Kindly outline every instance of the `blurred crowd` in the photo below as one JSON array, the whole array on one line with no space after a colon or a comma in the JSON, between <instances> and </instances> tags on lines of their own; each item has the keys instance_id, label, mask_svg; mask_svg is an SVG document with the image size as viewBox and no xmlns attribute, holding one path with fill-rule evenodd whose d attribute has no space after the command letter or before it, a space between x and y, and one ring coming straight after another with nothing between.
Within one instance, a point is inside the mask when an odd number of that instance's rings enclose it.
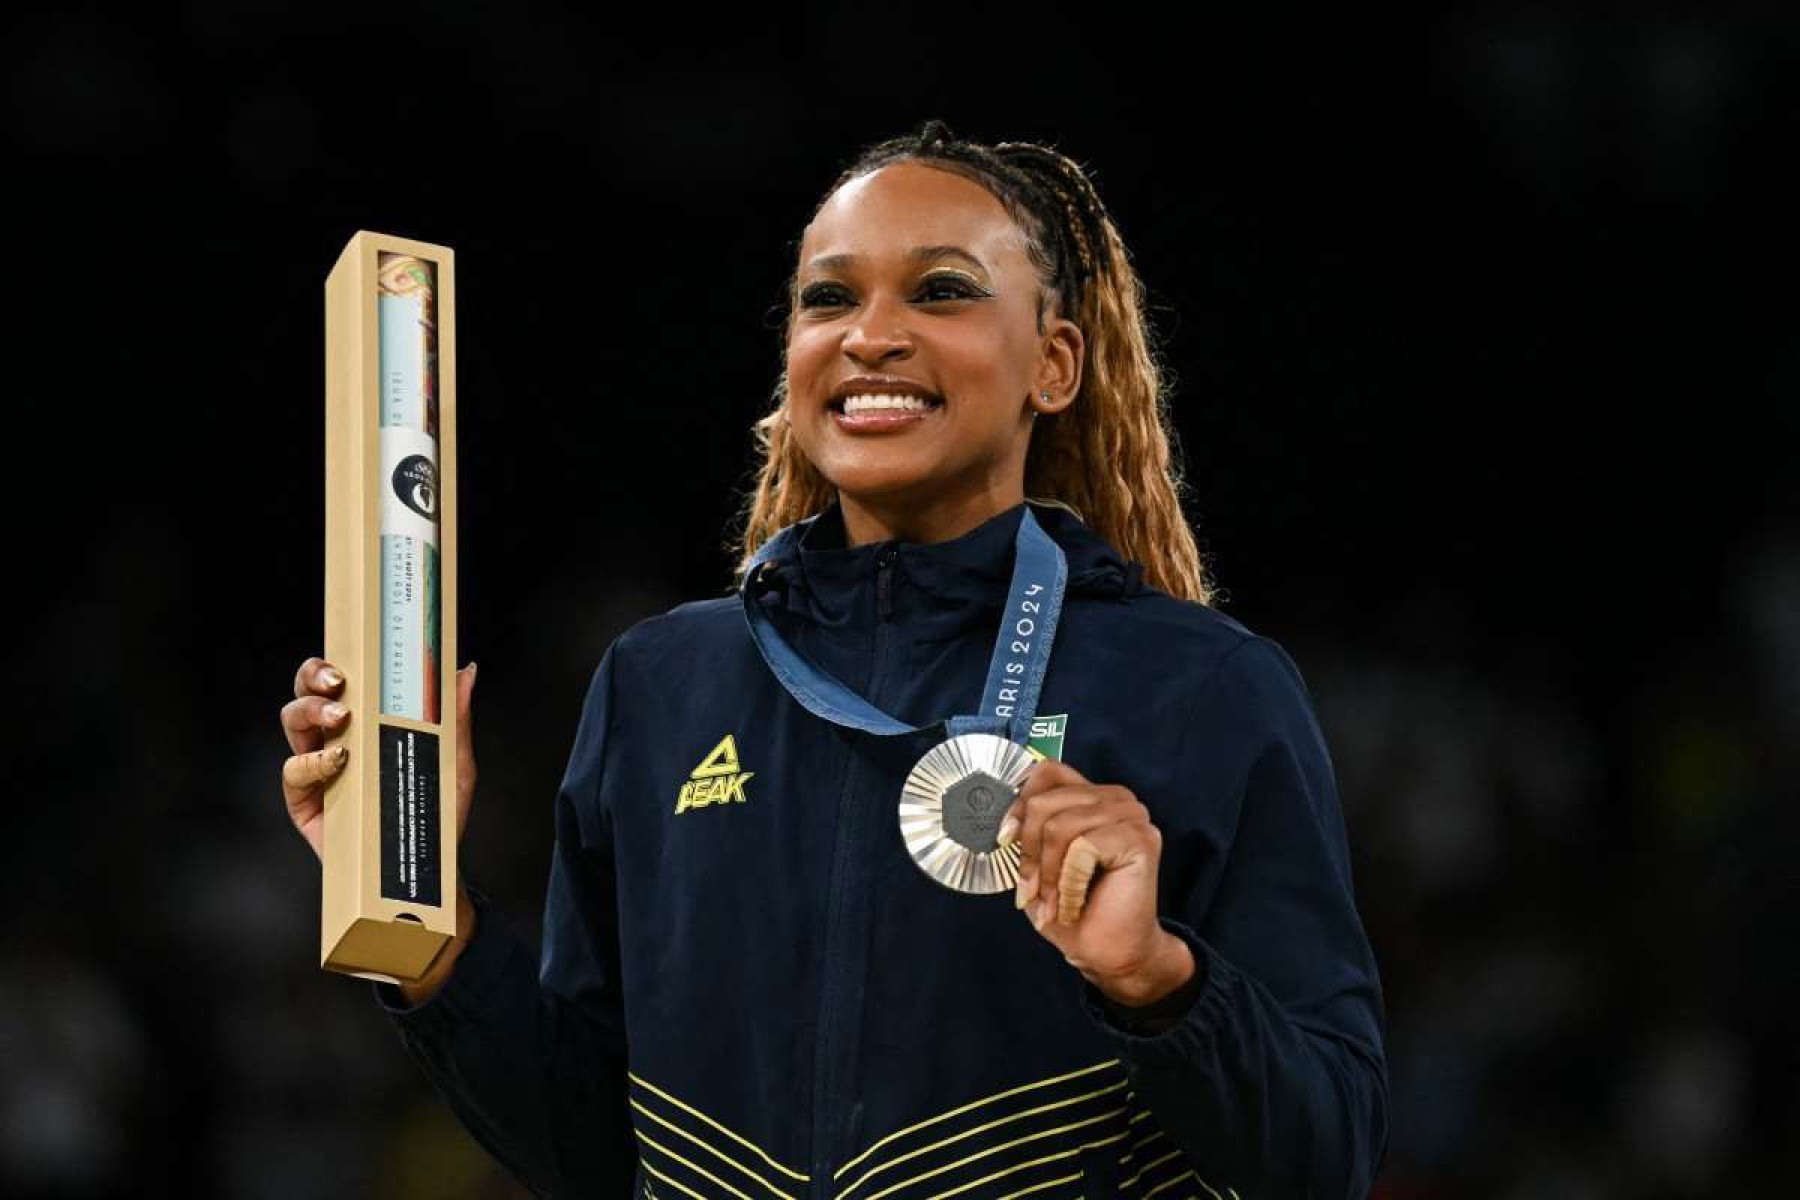
<instances>
[{"instance_id":1,"label":"blurred crowd","mask_svg":"<svg viewBox=\"0 0 1800 1200\"><path fill-rule=\"evenodd\" d=\"M1800 540L1771 540L1740 561L1721 598L1722 621L1644 657L1630 678L1582 685L1581 644L1462 647L1422 629L1414 660L1312 647L1310 680L1335 758L1357 858L1359 901L1385 973L1394 1128L1381 1194L1394 1199L1425 1196L1678 1197L1774 1194L1800 1158L1800 1082L1792 1033L1800 983L1790 952L1800 932L1792 854L1800 836Z\"/></svg>"}]
</instances>

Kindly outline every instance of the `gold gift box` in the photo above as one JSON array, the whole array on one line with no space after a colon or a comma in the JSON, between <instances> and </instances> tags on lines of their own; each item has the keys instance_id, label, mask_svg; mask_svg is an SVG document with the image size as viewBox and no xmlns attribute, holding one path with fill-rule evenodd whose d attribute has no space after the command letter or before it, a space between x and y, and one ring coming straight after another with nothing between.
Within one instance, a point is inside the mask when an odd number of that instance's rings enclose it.
<instances>
[{"instance_id":1,"label":"gold gift box","mask_svg":"<svg viewBox=\"0 0 1800 1200\"><path fill-rule=\"evenodd\" d=\"M454 255L448 247L360 230L351 237L326 279L325 657L347 675L342 702L351 709L348 761L325 793L320 965L327 970L390 982L419 980L456 932L456 665L457 526ZM435 534L435 576L424 537L383 536L397 519ZM394 432L399 395L411 406L416 429ZM429 616L435 583L436 654L427 654ZM407 655L395 628L413 636L418 655ZM403 395L404 377L422 372ZM432 407L434 421L417 416Z\"/></svg>"}]
</instances>

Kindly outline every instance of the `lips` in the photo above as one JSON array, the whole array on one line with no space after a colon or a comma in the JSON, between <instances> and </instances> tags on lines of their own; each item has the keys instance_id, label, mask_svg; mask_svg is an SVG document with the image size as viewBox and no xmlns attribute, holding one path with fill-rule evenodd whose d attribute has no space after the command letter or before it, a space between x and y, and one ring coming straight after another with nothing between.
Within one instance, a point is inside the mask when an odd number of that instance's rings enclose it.
<instances>
[{"instance_id":1,"label":"lips","mask_svg":"<svg viewBox=\"0 0 1800 1200\"><path fill-rule=\"evenodd\" d=\"M861 376L844 381L831 394L828 404L833 412L842 414L847 412L846 402L854 397L859 399L858 408L886 408L893 411L905 411L907 407L894 401L883 404L870 405L866 401L890 397L903 400L908 398L924 402L928 408L941 408L944 402L942 397L919 383L895 377Z\"/></svg>"},{"instance_id":2,"label":"lips","mask_svg":"<svg viewBox=\"0 0 1800 1200\"><path fill-rule=\"evenodd\" d=\"M934 419L941 410L941 405L934 405L924 402L915 402L909 407L881 407L859 408L853 411L832 411L832 421L841 429L855 433L882 432L904 428Z\"/></svg>"},{"instance_id":3,"label":"lips","mask_svg":"<svg viewBox=\"0 0 1800 1200\"><path fill-rule=\"evenodd\" d=\"M932 398L886 393L888 394L853 394L831 404L834 411L849 415L858 415L882 412L926 412L942 406L942 401Z\"/></svg>"}]
</instances>

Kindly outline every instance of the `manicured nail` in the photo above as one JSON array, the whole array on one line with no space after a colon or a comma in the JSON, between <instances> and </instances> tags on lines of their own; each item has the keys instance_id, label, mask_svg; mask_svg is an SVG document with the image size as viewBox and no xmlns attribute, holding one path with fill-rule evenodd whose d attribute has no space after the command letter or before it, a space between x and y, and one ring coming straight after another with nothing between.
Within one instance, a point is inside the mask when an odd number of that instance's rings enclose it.
<instances>
[{"instance_id":1,"label":"manicured nail","mask_svg":"<svg viewBox=\"0 0 1800 1200\"><path fill-rule=\"evenodd\" d=\"M346 761L349 753L349 746L345 743L340 743L334 748L333 761L336 766L341 768Z\"/></svg>"},{"instance_id":2,"label":"manicured nail","mask_svg":"<svg viewBox=\"0 0 1800 1200\"><path fill-rule=\"evenodd\" d=\"M343 676L335 669L328 666L319 670L318 679L324 687L335 687L343 683Z\"/></svg>"},{"instance_id":3,"label":"manicured nail","mask_svg":"<svg viewBox=\"0 0 1800 1200\"><path fill-rule=\"evenodd\" d=\"M1011 845L1021 827L1017 815L1008 814L1003 821L996 835L996 841L998 846L1003 848Z\"/></svg>"},{"instance_id":4,"label":"manicured nail","mask_svg":"<svg viewBox=\"0 0 1800 1200\"><path fill-rule=\"evenodd\" d=\"M327 721L334 724L340 722L348 713L347 708L341 704L333 702L323 706L322 713Z\"/></svg>"},{"instance_id":5,"label":"manicured nail","mask_svg":"<svg viewBox=\"0 0 1800 1200\"><path fill-rule=\"evenodd\" d=\"M1023 910L1031 897L1035 893L1036 889L1029 874L1022 874L1015 889L1015 908Z\"/></svg>"},{"instance_id":6,"label":"manicured nail","mask_svg":"<svg viewBox=\"0 0 1800 1200\"><path fill-rule=\"evenodd\" d=\"M1035 907L1031 918L1035 929L1041 930L1050 915L1050 902L1046 900L1040 900Z\"/></svg>"}]
</instances>

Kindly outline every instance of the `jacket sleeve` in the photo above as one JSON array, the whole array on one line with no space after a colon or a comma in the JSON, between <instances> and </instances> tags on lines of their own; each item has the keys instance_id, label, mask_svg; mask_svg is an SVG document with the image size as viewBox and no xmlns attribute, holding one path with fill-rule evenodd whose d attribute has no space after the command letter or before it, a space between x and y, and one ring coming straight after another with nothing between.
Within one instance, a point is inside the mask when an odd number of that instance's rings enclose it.
<instances>
[{"instance_id":1,"label":"jacket sleeve","mask_svg":"<svg viewBox=\"0 0 1800 1200\"><path fill-rule=\"evenodd\" d=\"M1251 1200L1368 1196L1386 1147L1388 1126L1383 1003L1376 964L1355 907L1345 829L1331 763L1299 670L1275 641L1254 636L1228 653L1192 715L1213 745L1215 731L1239 749L1197 772L1200 787L1229 797L1237 828L1216 885L1205 895L1164 892L1159 902L1163 926L1189 943L1200 975L1192 1003L1157 1032L1134 1033L1091 982L1079 980L1083 1002L1124 1063L1142 1101L1215 1194Z\"/></svg>"},{"instance_id":2,"label":"jacket sleeve","mask_svg":"<svg viewBox=\"0 0 1800 1200\"><path fill-rule=\"evenodd\" d=\"M505 1168L539 1197L631 1195L637 1166L626 1099L626 1038L620 989L614 880L608 823L601 816L598 796L609 717L613 651L609 650L594 673L555 810L555 840L546 898L541 966L534 967L530 947L491 901L474 887L467 887L478 914L475 933L445 984L430 1000L410 1009L395 985L375 983L376 999L391 1016L405 1045L469 1133Z\"/></svg>"}]
</instances>

